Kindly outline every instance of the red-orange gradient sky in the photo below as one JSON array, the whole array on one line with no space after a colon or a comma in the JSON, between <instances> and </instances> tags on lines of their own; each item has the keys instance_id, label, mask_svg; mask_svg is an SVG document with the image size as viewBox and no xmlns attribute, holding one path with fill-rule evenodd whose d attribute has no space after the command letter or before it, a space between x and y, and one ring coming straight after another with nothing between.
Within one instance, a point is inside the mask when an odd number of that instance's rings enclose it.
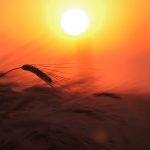
<instances>
[{"instance_id":1,"label":"red-orange gradient sky","mask_svg":"<svg viewBox=\"0 0 150 150\"><path fill-rule=\"evenodd\" d=\"M28 63L51 63L76 62L84 66L88 61L88 65L96 67L98 75L99 73L103 81L102 83L107 87L111 88L116 87L124 89L139 89L143 91L148 91L150 83L150 73L149 69L150 65L150 13L149 9L150 7L150 1L146 0L77 0L20 0L0 0L0 51L1 69L13 67L15 67L21 64ZM63 32L60 26L60 17L65 10L71 9L72 8L80 8L88 13L90 20L90 25L87 31L83 35L76 37L71 37Z\"/></svg>"}]
</instances>

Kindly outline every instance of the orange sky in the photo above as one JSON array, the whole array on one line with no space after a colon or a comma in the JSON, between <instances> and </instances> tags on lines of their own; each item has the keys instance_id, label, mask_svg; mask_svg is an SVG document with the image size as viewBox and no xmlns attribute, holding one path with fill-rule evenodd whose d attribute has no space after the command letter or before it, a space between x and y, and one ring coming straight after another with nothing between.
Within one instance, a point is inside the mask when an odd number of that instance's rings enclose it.
<instances>
[{"instance_id":1,"label":"orange sky","mask_svg":"<svg viewBox=\"0 0 150 150\"><path fill-rule=\"evenodd\" d=\"M150 66L150 10L149 12L150 5L150 1L146 0L104 0L81 0L54 0L56 1L48 0L0 0L0 47L1 51L0 56L1 62L1 68L16 66L25 63L51 63L55 62L59 63L64 62L69 62L73 60L79 63L84 64L88 62L88 65L92 66L96 66L98 74L101 74L104 86L112 88L116 86L124 88L129 86L135 88L140 88L146 90L150 82L150 74L147 70ZM88 13L91 21L91 25L87 33L79 37L72 37L65 35L59 26L59 21L60 17L65 10L76 7L83 9Z\"/></svg>"}]
</instances>

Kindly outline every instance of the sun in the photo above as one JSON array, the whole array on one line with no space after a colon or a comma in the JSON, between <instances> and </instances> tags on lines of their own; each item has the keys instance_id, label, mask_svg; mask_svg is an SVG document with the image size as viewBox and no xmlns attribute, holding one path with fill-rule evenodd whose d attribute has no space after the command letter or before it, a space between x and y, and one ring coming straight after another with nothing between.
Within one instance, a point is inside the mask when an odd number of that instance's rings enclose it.
<instances>
[{"instance_id":1,"label":"sun","mask_svg":"<svg viewBox=\"0 0 150 150\"><path fill-rule=\"evenodd\" d=\"M71 9L67 11L63 14L63 15L61 19L61 26L65 33L70 34L68 35L76 36L80 35L86 31L88 29L89 25L89 18L87 14L83 10L79 9Z\"/></svg>"}]
</instances>

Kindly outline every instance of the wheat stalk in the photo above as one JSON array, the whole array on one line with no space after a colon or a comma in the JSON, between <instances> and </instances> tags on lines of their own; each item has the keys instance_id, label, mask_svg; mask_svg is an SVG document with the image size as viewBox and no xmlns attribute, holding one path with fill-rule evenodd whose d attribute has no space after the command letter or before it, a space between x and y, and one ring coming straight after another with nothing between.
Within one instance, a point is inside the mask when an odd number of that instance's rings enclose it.
<instances>
[{"instance_id":1,"label":"wheat stalk","mask_svg":"<svg viewBox=\"0 0 150 150\"><path fill-rule=\"evenodd\" d=\"M0 77L4 77L5 76L9 73L16 70L21 69L25 71L28 71L34 74L40 78L40 79L44 81L48 84L50 84L54 81L48 76L50 75L48 75L38 68L32 65L28 64L24 65L23 66L12 69L4 73L2 73L1 72Z\"/></svg>"}]
</instances>

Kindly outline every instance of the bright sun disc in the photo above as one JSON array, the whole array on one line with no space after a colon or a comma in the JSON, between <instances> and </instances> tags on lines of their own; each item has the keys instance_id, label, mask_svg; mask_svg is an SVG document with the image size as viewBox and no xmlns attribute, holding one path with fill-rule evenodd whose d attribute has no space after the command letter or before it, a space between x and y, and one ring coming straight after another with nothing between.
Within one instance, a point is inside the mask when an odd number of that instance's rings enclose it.
<instances>
[{"instance_id":1,"label":"bright sun disc","mask_svg":"<svg viewBox=\"0 0 150 150\"><path fill-rule=\"evenodd\" d=\"M75 36L79 35L86 31L89 25L89 19L87 14L83 11L79 9L73 9L66 11L62 17L61 20L61 25L63 29L66 33L70 35Z\"/></svg>"}]
</instances>

